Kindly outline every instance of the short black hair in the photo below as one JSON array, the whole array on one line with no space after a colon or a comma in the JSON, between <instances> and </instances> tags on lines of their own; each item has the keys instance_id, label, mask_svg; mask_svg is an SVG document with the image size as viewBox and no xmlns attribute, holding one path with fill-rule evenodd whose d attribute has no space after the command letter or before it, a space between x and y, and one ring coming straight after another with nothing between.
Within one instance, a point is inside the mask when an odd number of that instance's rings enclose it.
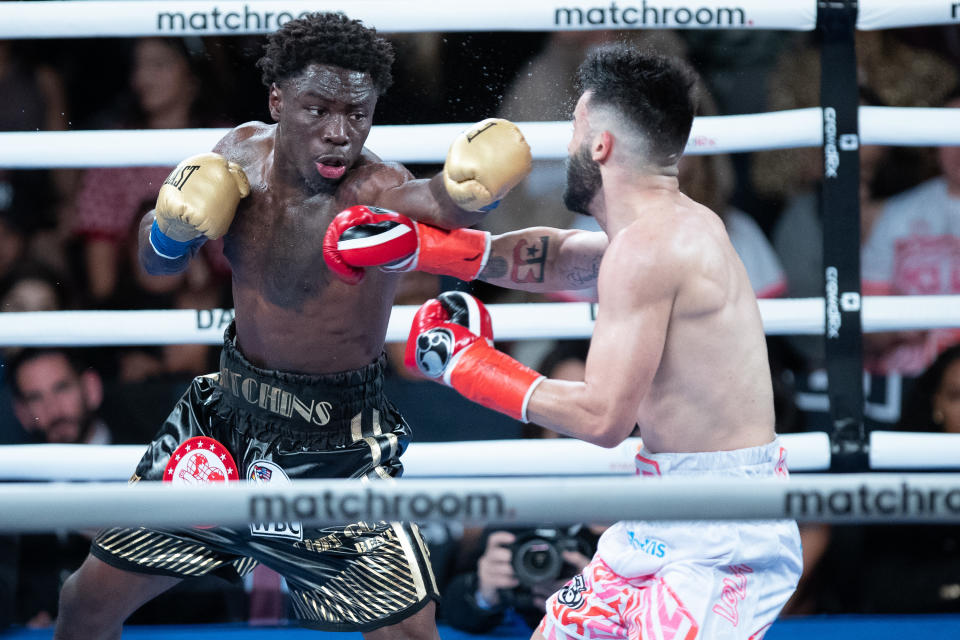
<instances>
[{"instance_id":1,"label":"short black hair","mask_svg":"<svg viewBox=\"0 0 960 640\"><path fill-rule=\"evenodd\" d=\"M326 64L364 73L369 73L380 96L392 85L391 69L394 59L393 47L388 41L378 35L375 29L365 26L358 20L352 20L340 12L330 13L310 13L285 23L280 29L268 36L263 55L257 62L257 67L261 70L263 83L268 87L297 75L311 64Z\"/></svg>"},{"instance_id":2,"label":"short black hair","mask_svg":"<svg viewBox=\"0 0 960 640\"><path fill-rule=\"evenodd\" d=\"M18 351L6 364L6 371L14 396L19 399L24 398L17 379L18 372L25 364L47 356L63 356L72 370L78 376L88 368L76 350L67 348L55 347L27 347Z\"/></svg>"},{"instance_id":3,"label":"short black hair","mask_svg":"<svg viewBox=\"0 0 960 640\"><path fill-rule=\"evenodd\" d=\"M621 43L600 46L590 52L577 71L577 88L581 93L592 92L589 104L613 107L635 128L645 134L649 141L651 159L661 164L674 164L684 152L696 109L694 93L697 75L684 61L652 52L642 51Z\"/></svg>"}]
</instances>

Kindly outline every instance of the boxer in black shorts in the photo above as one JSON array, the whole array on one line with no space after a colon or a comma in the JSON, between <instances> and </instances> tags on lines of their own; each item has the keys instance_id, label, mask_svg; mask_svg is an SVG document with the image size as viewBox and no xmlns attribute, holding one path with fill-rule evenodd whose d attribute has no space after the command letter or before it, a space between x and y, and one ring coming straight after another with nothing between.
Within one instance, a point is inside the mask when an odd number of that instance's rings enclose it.
<instances>
[{"instance_id":1,"label":"boxer in black shorts","mask_svg":"<svg viewBox=\"0 0 960 640\"><path fill-rule=\"evenodd\" d=\"M299 375L265 370L251 364L236 350L232 326L228 329L219 373L196 378L140 461L133 479L140 481L170 480L169 476L187 476L189 482L205 482L204 474L225 475L224 468L254 482L281 482L291 478L394 478L402 472L399 457L409 441L410 429L382 392L384 358L356 370L326 375ZM250 571L261 560L286 577L294 610L304 625L327 630L365 630L402 620L438 596L425 545L415 525L396 523L355 523L345 527L306 529L295 523L256 523L244 528L199 528L175 531L118 528L101 531L92 545L93 556L119 569L178 577L189 577L215 573L231 579ZM385 581L391 584L392 602L386 603L378 587ZM212 461L227 454L234 464Z\"/></svg>"},{"instance_id":2,"label":"boxer in black shorts","mask_svg":"<svg viewBox=\"0 0 960 640\"><path fill-rule=\"evenodd\" d=\"M283 482L288 479L328 477L387 478L398 476L410 430L380 392L385 335L400 273L339 266L336 278L324 260L326 230L337 212L362 205L400 210L444 230L473 225L530 171L530 150L516 126L504 120L487 120L463 132L453 141L442 172L430 179L415 179L403 165L384 162L364 147L378 98L391 83L392 48L375 31L340 14L310 14L290 21L269 37L259 67L268 90L268 106L275 124L248 122L230 131L212 150L182 161L160 188L156 208L145 215L140 227L139 255L142 266L151 274L181 273L206 240L221 237L231 267L235 325L228 331L220 373L196 379L167 420L138 467L135 480L198 483L242 479L255 482ZM315 628L361 631L367 640L437 639L434 601L438 594L417 528L393 523L355 523L329 530L304 530L294 523L254 523L246 528L211 527L167 532L117 529L100 532L85 563L63 584L55 639L119 639L123 621L141 605L189 576L210 573L237 576L260 561L285 576L299 619ZM482 246L461 260L465 245L487 240L477 231L447 251L443 232L432 237L410 238L434 246L438 262L407 266L474 277L481 267ZM357 242L378 242L376 225Z\"/></svg>"}]
</instances>

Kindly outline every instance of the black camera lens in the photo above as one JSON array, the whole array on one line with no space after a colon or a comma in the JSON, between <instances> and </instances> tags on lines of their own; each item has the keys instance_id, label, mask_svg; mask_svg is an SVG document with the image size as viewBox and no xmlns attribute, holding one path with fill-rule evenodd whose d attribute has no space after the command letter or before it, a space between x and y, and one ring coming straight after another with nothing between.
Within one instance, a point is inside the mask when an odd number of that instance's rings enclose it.
<instances>
[{"instance_id":1,"label":"black camera lens","mask_svg":"<svg viewBox=\"0 0 960 640\"><path fill-rule=\"evenodd\" d=\"M533 538L524 541L514 549L512 561L514 570L519 582L527 586L531 586L542 581L556 579L559 575L564 563L560 550L550 541L540 538Z\"/></svg>"}]
</instances>

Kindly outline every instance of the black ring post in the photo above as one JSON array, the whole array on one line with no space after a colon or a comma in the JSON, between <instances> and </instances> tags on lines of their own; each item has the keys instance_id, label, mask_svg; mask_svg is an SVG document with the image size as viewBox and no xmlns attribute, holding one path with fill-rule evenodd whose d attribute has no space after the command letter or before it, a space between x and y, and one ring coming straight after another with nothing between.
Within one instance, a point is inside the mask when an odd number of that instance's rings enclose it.
<instances>
[{"instance_id":1,"label":"black ring post","mask_svg":"<svg viewBox=\"0 0 960 640\"><path fill-rule=\"evenodd\" d=\"M831 472L860 472L869 470L868 443L863 416L864 397L863 386L860 268L859 138L858 127L859 96L854 38L857 14L857 0L819 0L818 5L818 27L821 39L821 90L824 166L822 199L825 319L825 349L831 423Z\"/></svg>"}]
</instances>

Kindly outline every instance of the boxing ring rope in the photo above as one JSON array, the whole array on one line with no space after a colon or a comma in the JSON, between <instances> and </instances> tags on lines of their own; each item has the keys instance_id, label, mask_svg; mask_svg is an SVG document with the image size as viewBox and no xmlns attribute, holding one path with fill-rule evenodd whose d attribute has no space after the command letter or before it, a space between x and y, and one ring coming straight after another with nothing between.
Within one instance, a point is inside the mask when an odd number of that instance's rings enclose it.
<instances>
[{"instance_id":1,"label":"boxing ring rope","mask_svg":"<svg viewBox=\"0 0 960 640\"><path fill-rule=\"evenodd\" d=\"M596 9L563 8L548 0L492 0L473 6L441 0L418 0L415 12L403 3L357 0L350 2L244 0L202 1L94 1L86 2L19 2L17 8L0 5L0 38L111 37L162 35L230 35L268 33L284 22L308 11L344 11L351 17L379 27L382 32L403 32L554 31L561 29L655 28L766 29L811 31L816 23L816 0L780 0L775 7L767 0L738 0L734 9L725 0L698 0L696 8L659 7L650 3L622 8Z\"/></svg>"},{"instance_id":2,"label":"boxing ring rope","mask_svg":"<svg viewBox=\"0 0 960 640\"><path fill-rule=\"evenodd\" d=\"M0 168L21 169L175 165L184 157L213 147L229 130L222 128L202 129L50 131L38 132L0 132ZM692 155L733 153L790 148L818 147L823 144L823 109L813 107L757 114L699 117L695 119L685 152ZM860 142L869 145L923 146L960 145L960 109L878 107L860 106ZM464 123L416 125L379 125L371 131L367 144L386 160L408 163L441 163L445 157L451 140L470 124ZM519 122L519 126L530 145L534 159L561 159L567 156L566 144L571 132L570 122ZM408 143L413 136L419 141L415 146Z\"/></svg>"},{"instance_id":3,"label":"boxing ring rope","mask_svg":"<svg viewBox=\"0 0 960 640\"><path fill-rule=\"evenodd\" d=\"M811 31L816 27L818 0L738 0L735 7L725 0L698 0L696 8L668 6L645 2L619 7L581 9L560 7L548 0L492 0L473 6L439 0L418 0L417 11L411 11L401 3L375 1L331 2L251 0L191 1L62 1L0 3L0 38L116 37L188 35L232 35L266 33L275 30L280 24L307 11L341 10L386 32L525 31L546 31L584 29L765 29ZM958 6L941 0L859 0L857 29L870 30L957 23Z\"/></svg>"},{"instance_id":4,"label":"boxing ring rope","mask_svg":"<svg viewBox=\"0 0 960 640\"><path fill-rule=\"evenodd\" d=\"M635 474L635 456L641 444L640 438L629 438L618 446L606 449L573 439L485 440L466 442L412 442L404 454L404 478L442 478L504 476L622 476ZM144 451L142 445L96 445L39 444L0 446L0 481L127 481ZM875 431L870 434L870 468L876 471L898 471L932 469L960 469L960 435L952 434ZM787 461L790 472L826 471L830 465L830 441L825 431L779 435L788 453ZM496 467L491 467L490 460L497 460Z\"/></svg>"},{"instance_id":5,"label":"boxing ring rope","mask_svg":"<svg viewBox=\"0 0 960 640\"><path fill-rule=\"evenodd\" d=\"M176 527L299 521L304 525L326 525L362 521L462 522L468 525L496 524L529 525L571 522L612 523L621 520L730 520L785 519L837 523L960 523L960 474L828 474L775 478L692 477L646 478L482 478L433 480L405 478L403 482L369 482L339 479L293 481L289 484L217 483L200 486L142 483L131 486L115 483L23 483L6 486L0 497L4 517L0 522L0 532L41 531L119 526ZM562 502L544 498L549 495L562 497Z\"/></svg>"},{"instance_id":6,"label":"boxing ring rope","mask_svg":"<svg viewBox=\"0 0 960 640\"><path fill-rule=\"evenodd\" d=\"M0 346L121 346L175 344L221 344L225 327L234 316L230 309L206 310L167 310L12 312L0 313ZM595 314L595 304L571 302L565 303L488 304L497 340L508 341L538 339L583 339L592 336ZM865 332L960 327L960 296L866 296L862 299ZM823 297L796 299L764 299L757 301L767 335L815 335L824 333L825 314ZM402 342L407 339L413 316L418 307L413 305L393 306L386 337L387 342ZM529 321L530 317L537 317L536 324Z\"/></svg>"}]
</instances>

